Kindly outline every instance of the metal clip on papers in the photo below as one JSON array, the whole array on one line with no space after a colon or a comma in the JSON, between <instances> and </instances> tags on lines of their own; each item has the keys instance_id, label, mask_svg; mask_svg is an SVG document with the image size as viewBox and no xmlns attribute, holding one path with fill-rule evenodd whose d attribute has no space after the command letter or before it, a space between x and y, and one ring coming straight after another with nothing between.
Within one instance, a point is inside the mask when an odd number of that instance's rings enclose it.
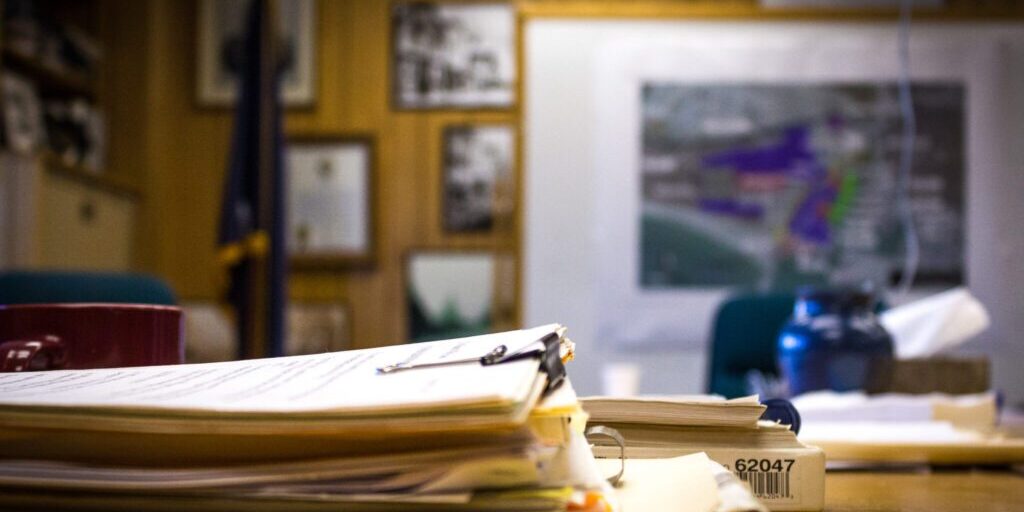
<instances>
[{"instance_id":1,"label":"metal clip on papers","mask_svg":"<svg viewBox=\"0 0 1024 512\"><path fill-rule=\"evenodd\" d=\"M439 367L471 363L478 363L484 366L490 366L525 359L540 358L540 371L546 374L547 380L543 395L547 395L559 387L565 379L566 373L560 352L561 335L556 331L545 336L513 353L508 353L508 348L504 345L499 345L483 356L479 357L453 360L418 363L399 363L377 368L377 372L381 374L389 374L407 370Z\"/></svg>"}]
</instances>

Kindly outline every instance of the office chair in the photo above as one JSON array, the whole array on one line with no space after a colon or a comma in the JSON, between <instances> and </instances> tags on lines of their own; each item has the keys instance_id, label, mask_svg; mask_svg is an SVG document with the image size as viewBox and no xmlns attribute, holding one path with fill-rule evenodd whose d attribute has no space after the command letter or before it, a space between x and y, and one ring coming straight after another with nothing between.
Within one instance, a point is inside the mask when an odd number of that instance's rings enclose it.
<instances>
[{"instance_id":1,"label":"office chair","mask_svg":"<svg viewBox=\"0 0 1024 512\"><path fill-rule=\"evenodd\" d=\"M758 370L767 377L777 377L776 356L776 342L778 334L792 312L796 296L791 293L749 293L735 296L725 301L717 311L713 326L708 387L709 392L731 398L748 395L747 374L752 370Z\"/></svg>"},{"instance_id":2,"label":"office chair","mask_svg":"<svg viewBox=\"0 0 1024 512\"><path fill-rule=\"evenodd\" d=\"M168 285L158 278L141 274L65 271L10 271L0 273L0 305L44 303L131 303L165 305L176 305L176 299L173 292Z\"/></svg>"}]
</instances>

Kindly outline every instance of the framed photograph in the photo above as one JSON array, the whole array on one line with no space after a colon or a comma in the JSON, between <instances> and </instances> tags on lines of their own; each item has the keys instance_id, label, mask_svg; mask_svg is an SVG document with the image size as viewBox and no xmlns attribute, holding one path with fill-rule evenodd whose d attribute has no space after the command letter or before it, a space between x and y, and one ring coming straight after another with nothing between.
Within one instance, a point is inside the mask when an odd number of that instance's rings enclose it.
<instances>
[{"instance_id":1,"label":"framed photograph","mask_svg":"<svg viewBox=\"0 0 1024 512\"><path fill-rule=\"evenodd\" d=\"M247 16L251 0L200 0L199 13L197 51L197 101L201 106L228 107L234 104L237 95L238 79L242 57ZM280 46L283 71L281 93L283 104L290 107L304 107L313 105L315 101L315 82L316 0L291 0L277 3L280 18L279 25L282 39Z\"/></svg>"},{"instance_id":2,"label":"framed photograph","mask_svg":"<svg viewBox=\"0 0 1024 512\"><path fill-rule=\"evenodd\" d=\"M496 259L493 253L481 251L428 250L411 252L407 257L405 277L408 331L408 339L413 342L428 341L476 335L492 332L494 324L494 291Z\"/></svg>"},{"instance_id":3,"label":"framed photograph","mask_svg":"<svg viewBox=\"0 0 1024 512\"><path fill-rule=\"evenodd\" d=\"M507 108L513 104L515 80L514 7L507 3L466 3L401 2L394 4L392 12L392 85L396 107L407 109L453 108Z\"/></svg>"},{"instance_id":4,"label":"framed photograph","mask_svg":"<svg viewBox=\"0 0 1024 512\"><path fill-rule=\"evenodd\" d=\"M0 84L0 93L2 93L3 121L3 135L5 146L9 149L18 153L27 154L31 153L45 144L46 138L41 102L37 90L31 81L9 72L4 72Z\"/></svg>"},{"instance_id":5,"label":"framed photograph","mask_svg":"<svg viewBox=\"0 0 1024 512\"><path fill-rule=\"evenodd\" d=\"M443 139L443 189L442 212L444 230L451 232L474 232L489 231L496 225L510 225L514 205L514 183L512 170L514 155L514 128L510 125L462 125L445 128Z\"/></svg>"},{"instance_id":6,"label":"framed photograph","mask_svg":"<svg viewBox=\"0 0 1024 512\"><path fill-rule=\"evenodd\" d=\"M351 313L348 305L342 302L324 301L290 301L287 310L287 336L285 342L285 354L289 356L339 351L352 348L352 326Z\"/></svg>"},{"instance_id":7,"label":"framed photograph","mask_svg":"<svg viewBox=\"0 0 1024 512\"><path fill-rule=\"evenodd\" d=\"M291 139L286 150L285 167L287 183L287 244L294 266L327 268L366 265L372 262L374 245L374 185L374 150L371 138L364 136L351 136L337 137L321 137Z\"/></svg>"}]
</instances>

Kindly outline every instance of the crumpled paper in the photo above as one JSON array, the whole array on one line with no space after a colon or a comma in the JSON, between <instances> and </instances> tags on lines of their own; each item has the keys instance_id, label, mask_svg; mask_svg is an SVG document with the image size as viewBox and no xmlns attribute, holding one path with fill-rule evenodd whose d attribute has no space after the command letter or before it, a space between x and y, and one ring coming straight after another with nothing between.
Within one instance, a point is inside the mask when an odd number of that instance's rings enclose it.
<instances>
[{"instance_id":1,"label":"crumpled paper","mask_svg":"<svg viewBox=\"0 0 1024 512\"><path fill-rule=\"evenodd\" d=\"M958 287L950 290L890 309L880 314L879 320L892 336L894 341L896 357L901 359L929 357L960 345L982 332L990 325L990 317L984 306L965 287Z\"/></svg>"}]
</instances>

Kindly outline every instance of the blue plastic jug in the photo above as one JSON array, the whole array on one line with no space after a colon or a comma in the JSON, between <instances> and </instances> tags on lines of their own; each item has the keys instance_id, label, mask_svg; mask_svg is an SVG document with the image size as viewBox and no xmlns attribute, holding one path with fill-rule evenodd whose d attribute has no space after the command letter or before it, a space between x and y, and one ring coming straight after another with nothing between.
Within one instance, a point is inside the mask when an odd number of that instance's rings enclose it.
<instances>
[{"instance_id":1,"label":"blue plastic jug","mask_svg":"<svg viewBox=\"0 0 1024 512\"><path fill-rule=\"evenodd\" d=\"M893 358L893 343L890 335L879 322L875 314L876 299L869 289L841 288L837 289L803 289L795 302L793 314L781 330L778 340L778 363L781 375L787 382L791 397L810 391L826 389L837 391L864 390L872 391L884 388L888 382Z\"/></svg>"}]
</instances>

